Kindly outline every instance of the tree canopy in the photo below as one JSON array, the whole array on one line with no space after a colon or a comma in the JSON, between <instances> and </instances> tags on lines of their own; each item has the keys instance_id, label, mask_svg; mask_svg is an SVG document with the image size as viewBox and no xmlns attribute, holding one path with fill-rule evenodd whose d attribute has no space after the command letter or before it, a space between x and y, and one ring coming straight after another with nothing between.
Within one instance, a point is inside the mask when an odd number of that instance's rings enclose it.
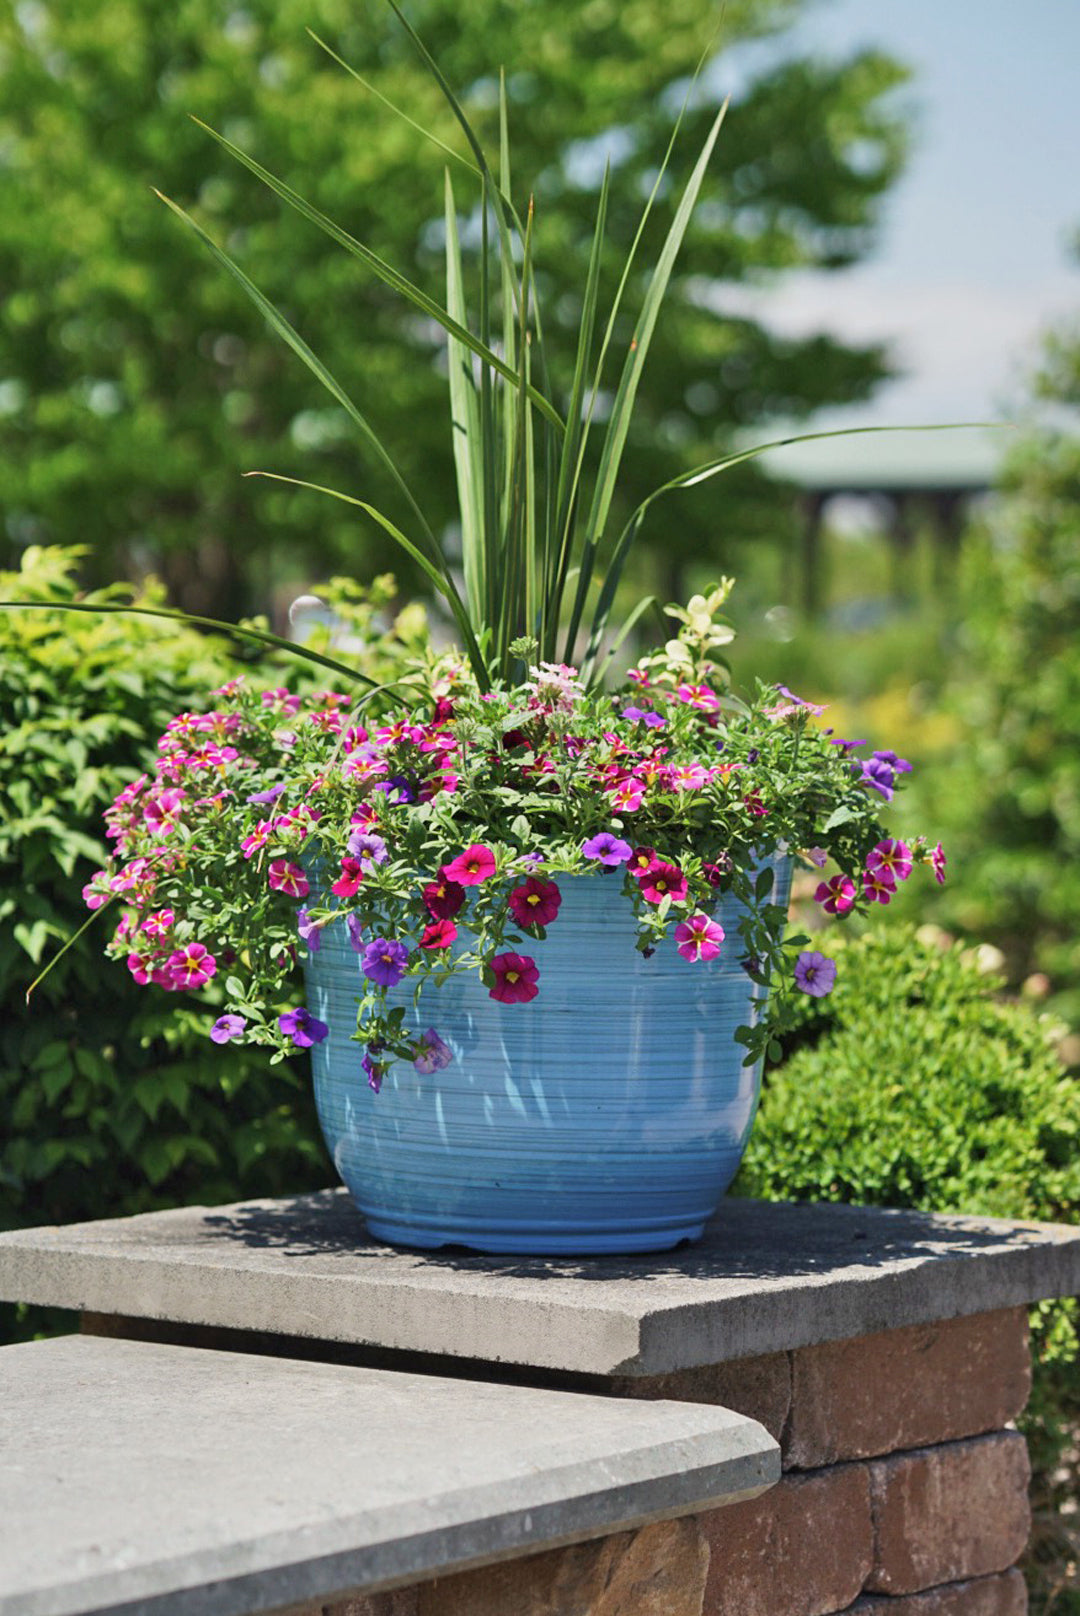
<instances>
[{"instance_id":1,"label":"tree canopy","mask_svg":"<svg viewBox=\"0 0 1080 1616\"><path fill-rule=\"evenodd\" d=\"M241 472L264 468L356 491L394 512L394 492L362 457L347 419L150 190L154 186L188 207L333 368L392 449L435 526L454 522L454 486L442 336L237 166L187 114L225 133L433 294L441 295L444 154L385 106L382 95L459 151L462 139L388 6L372 0L79 0L25 0L0 20L0 276L6 289L0 320L0 493L12 552L29 542L89 543L96 578L160 567L183 605L225 616L266 603L276 568L370 572L388 564L387 541L318 497L241 479ZM873 50L830 62L747 46L781 33L800 11L798 0L727 0L712 62L694 88L668 192L674 199L720 101L726 61L738 88L647 366L620 497L625 512L658 483L721 449L735 430L865 396L888 370L884 348L776 336L747 316L724 313L731 287L799 267L835 268L856 261L871 246L881 200L904 160L905 127L892 94L904 69ZM497 70L508 73L518 206L536 193L535 264L571 360L603 159L612 161L609 282L624 257L695 63L710 43L716 15L699 0L588 0L416 0L408 15L497 147ZM776 526L752 471L719 491L711 485L658 510L642 540L654 543L662 586L689 556L729 564L735 541ZM651 263L671 212L658 206L639 262ZM307 34L309 26L376 88L366 91Z\"/></svg>"}]
</instances>

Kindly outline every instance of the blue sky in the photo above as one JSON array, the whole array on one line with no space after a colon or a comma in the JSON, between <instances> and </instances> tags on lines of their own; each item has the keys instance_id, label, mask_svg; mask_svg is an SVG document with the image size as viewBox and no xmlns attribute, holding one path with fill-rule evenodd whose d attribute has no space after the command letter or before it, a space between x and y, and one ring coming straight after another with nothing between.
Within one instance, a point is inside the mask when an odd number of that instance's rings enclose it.
<instances>
[{"instance_id":1,"label":"blue sky","mask_svg":"<svg viewBox=\"0 0 1080 1616\"><path fill-rule=\"evenodd\" d=\"M887 202L879 247L872 261L842 274L790 276L760 304L773 325L796 332L825 328L856 339L889 338L907 376L882 388L873 403L836 415L837 424L996 418L1009 411L1039 330L1057 318L1080 311L1080 268L1073 268L1065 251L1071 234L1080 231L1080 4L1072 0L818 0L784 42L788 49L842 53L862 44L876 44L910 64L914 77L902 96L918 113L916 140L908 171Z\"/></svg>"}]
</instances>

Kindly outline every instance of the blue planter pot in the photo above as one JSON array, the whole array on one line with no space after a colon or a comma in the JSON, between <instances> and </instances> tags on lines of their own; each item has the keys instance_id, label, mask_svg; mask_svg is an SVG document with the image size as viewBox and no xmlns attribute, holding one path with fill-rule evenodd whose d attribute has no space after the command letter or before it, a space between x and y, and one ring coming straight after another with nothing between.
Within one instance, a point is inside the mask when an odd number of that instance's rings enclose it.
<instances>
[{"instance_id":1,"label":"blue planter pot","mask_svg":"<svg viewBox=\"0 0 1080 1616\"><path fill-rule=\"evenodd\" d=\"M429 1076L397 1062L376 1096L360 1067L362 1049L353 1039L360 962L340 924L325 928L321 950L306 965L309 1009L331 1027L329 1038L312 1050L315 1093L322 1130L336 1167L376 1239L425 1249L454 1244L492 1253L572 1255L658 1251L698 1238L739 1166L760 1095L760 1070L741 1067L744 1050L731 1034L756 1016L760 995L739 965L738 904L727 898L718 915L728 939L716 961L687 963L671 938L648 960L635 950L635 925L620 873L559 878L563 905L544 942L529 947L540 969L540 995L529 1004L500 1005L471 972L425 992L419 1015L410 1008L407 1024L419 1032L432 1025L454 1053L450 1066ZM786 903L791 866L779 867L773 901Z\"/></svg>"}]
</instances>

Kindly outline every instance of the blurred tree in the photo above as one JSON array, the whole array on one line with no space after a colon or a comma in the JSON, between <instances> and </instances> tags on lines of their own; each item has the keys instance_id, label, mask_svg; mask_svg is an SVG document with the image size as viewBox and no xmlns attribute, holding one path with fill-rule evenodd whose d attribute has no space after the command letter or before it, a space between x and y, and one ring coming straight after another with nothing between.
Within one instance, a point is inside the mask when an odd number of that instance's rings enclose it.
<instances>
[{"instance_id":1,"label":"blurred tree","mask_svg":"<svg viewBox=\"0 0 1080 1616\"><path fill-rule=\"evenodd\" d=\"M1053 1009L1080 1024L1080 320L1049 334L1032 384L1033 402L1049 409L1048 425L1027 434L1008 461L999 508L968 534L963 562L963 622L950 706L963 722L964 734L950 759L928 774L923 790L930 801L927 810L947 838L958 879L941 893L943 921L1002 948L1014 984L1034 976L1028 987L1038 994L1051 992ZM1069 1060L1077 1059L1077 1041L1068 1045Z\"/></svg>"},{"instance_id":2,"label":"blurred tree","mask_svg":"<svg viewBox=\"0 0 1080 1616\"><path fill-rule=\"evenodd\" d=\"M263 467L363 491L394 515L398 508L378 469L359 463L347 420L149 191L152 184L191 208L328 362L380 430L438 526L453 520L453 474L437 334L238 167L185 116L193 112L230 136L433 293L441 287L442 156L349 77L303 31L310 24L390 98L453 143L458 134L387 6L366 0L0 0L0 287L0 500L13 553L29 542L89 543L95 580L157 566L182 604L227 616L266 602L273 566L370 572L402 558L326 500L240 480L241 471ZM906 76L894 61L868 50L838 62L793 58L753 42L780 32L801 10L801 0L726 0L720 40L739 79L734 106L653 352L624 477L626 502L710 453L736 428L866 396L887 371L883 349L777 337L735 309L732 287L796 267L839 268L870 246L879 202L904 160L905 129L890 93ZM538 263L557 322L572 339L602 157L613 158L612 265L624 255L693 63L709 39L715 16L701 0L543 0L414 0L410 13L452 82L493 133L494 73L503 62L509 74L517 180L536 177ZM663 586L674 588L687 558L729 560L734 539L776 529L776 498L747 476L681 495L677 515L652 522ZM687 173L721 93L715 65L702 78L675 162L677 180Z\"/></svg>"}]
</instances>

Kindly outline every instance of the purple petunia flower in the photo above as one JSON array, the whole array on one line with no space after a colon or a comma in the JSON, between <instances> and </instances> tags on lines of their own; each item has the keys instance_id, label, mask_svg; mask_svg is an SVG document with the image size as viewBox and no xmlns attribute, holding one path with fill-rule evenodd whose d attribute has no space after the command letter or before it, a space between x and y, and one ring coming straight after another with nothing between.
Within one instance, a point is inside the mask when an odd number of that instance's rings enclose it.
<instances>
[{"instance_id":1,"label":"purple petunia flower","mask_svg":"<svg viewBox=\"0 0 1080 1616\"><path fill-rule=\"evenodd\" d=\"M434 1028L429 1027L421 1037L420 1041L422 1048L413 1063L415 1069L425 1076L441 1070L450 1064L453 1057L451 1049L440 1037Z\"/></svg>"},{"instance_id":2,"label":"purple petunia flower","mask_svg":"<svg viewBox=\"0 0 1080 1616\"><path fill-rule=\"evenodd\" d=\"M370 831L357 830L350 834L347 845L348 854L358 861L362 870L368 872L377 864L386 862L388 855L386 843L382 837Z\"/></svg>"},{"instance_id":3,"label":"purple petunia flower","mask_svg":"<svg viewBox=\"0 0 1080 1616\"><path fill-rule=\"evenodd\" d=\"M355 952L362 954L366 945L363 937L362 924L359 916L355 914L348 914L346 921L350 944Z\"/></svg>"},{"instance_id":4,"label":"purple petunia flower","mask_svg":"<svg viewBox=\"0 0 1080 1616\"><path fill-rule=\"evenodd\" d=\"M384 1066L373 1058L373 1053L382 1046L369 1045L367 1051L361 1061L361 1066L367 1077L369 1086L376 1095L380 1093L385 1070Z\"/></svg>"},{"instance_id":5,"label":"purple petunia flower","mask_svg":"<svg viewBox=\"0 0 1080 1616\"><path fill-rule=\"evenodd\" d=\"M247 1025L245 1017L235 1014L223 1014L215 1023L210 1032L210 1037L216 1044L224 1044L242 1035Z\"/></svg>"},{"instance_id":6,"label":"purple petunia flower","mask_svg":"<svg viewBox=\"0 0 1080 1616\"><path fill-rule=\"evenodd\" d=\"M246 798L247 804L272 804L282 795L286 788L283 783L265 791L253 794Z\"/></svg>"},{"instance_id":7,"label":"purple petunia flower","mask_svg":"<svg viewBox=\"0 0 1080 1616\"><path fill-rule=\"evenodd\" d=\"M306 944L309 954L313 955L317 953L321 946L321 929L319 925L311 920L309 910L305 907L301 907L297 912L297 922L298 932L301 938Z\"/></svg>"},{"instance_id":8,"label":"purple petunia flower","mask_svg":"<svg viewBox=\"0 0 1080 1616\"><path fill-rule=\"evenodd\" d=\"M835 962L815 950L800 953L794 971L795 982L802 991L813 997L826 997L832 990L836 980L837 968Z\"/></svg>"},{"instance_id":9,"label":"purple petunia flower","mask_svg":"<svg viewBox=\"0 0 1080 1616\"><path fill-rule=\"evenodd\" d=\"M887 802L891 802L894 794L895 772L889 764L875 757L861 763L861 782L879 793Z\"/></svg>"},{"instance_id":10,"label":"purple petunia flower","mask_svg":"<svg viewBox=\"0 0 1080 1616\"><path fill-rule=\"evenodd\" d=\"M392 987L402 980L408 963L408 950L403 944L393 939L375 938L364 949L361 960L361 969L364 976L381 986Z\"/></svg>"},{"instance_id":11,"label":"purple petunia flower","mask_svg":"<svg viewBox=\"0 0 1080 1616\"><path fill-rule=\"evenodd\" d=\"M596 860L606 868L613 869L627 862L634 851L628 843L616 837L611 832L602 832L582 844L582 853L587 858Z\"/></svg>"},{"instance_id":12,"label":"purple petunia flower","mask_svg":"<svg viewBox=\"0 0 1080 1616\"><path fill-rule=\"evenodd\" d=\"M392 775L388 780L375 784L372 788L372 792L384 794L392 805L407 805L415 803L417 799L416 791L405 775Z\"/></svg>"},{"instance_id":13,"label":"purple petunia flower","mask_svg":"<svg viewBox=\"0 0 1080 1616\"><path fill-rule=\"evenodd\" d=\"M297 1048L307 1048L322 1041L328 1036L329 1030L327 1025L313 1016L304 1006L282 1013L278 1018L279 1028L284 1035L290 1038Z\"/></svg>"}]
</instances>

